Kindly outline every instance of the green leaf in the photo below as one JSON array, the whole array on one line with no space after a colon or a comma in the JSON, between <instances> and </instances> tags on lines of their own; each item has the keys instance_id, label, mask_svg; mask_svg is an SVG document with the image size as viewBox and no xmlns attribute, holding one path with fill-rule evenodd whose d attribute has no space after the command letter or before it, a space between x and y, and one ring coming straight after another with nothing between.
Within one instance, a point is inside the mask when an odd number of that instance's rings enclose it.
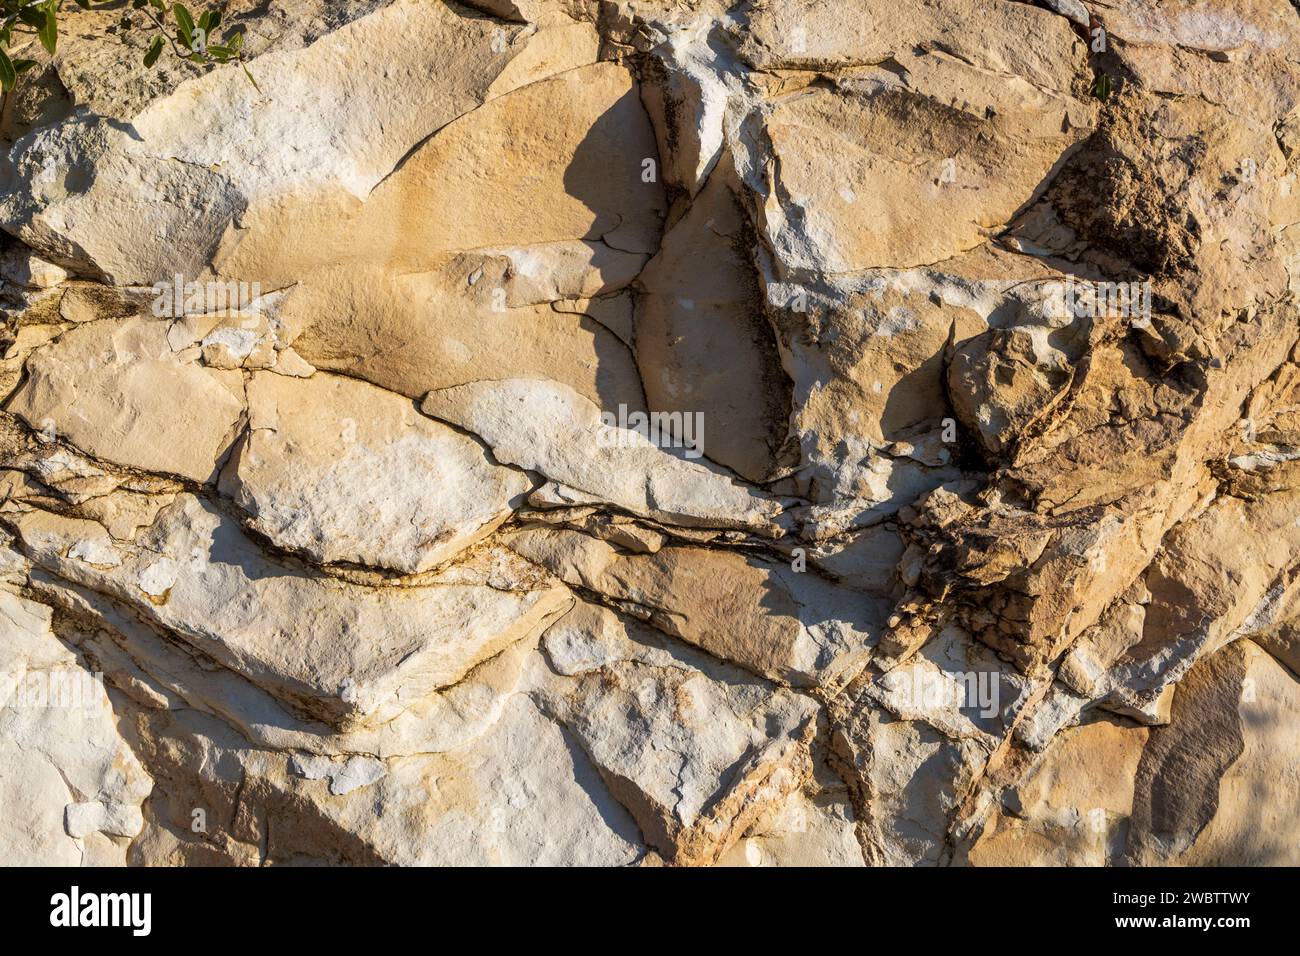
<instances>
[{"instance_id":1,"label":"green leaf","mask_svg":"<svg viewBox=\"0 0 1300 956\"><path fill-rule=\"evenodd\" d=\"M259 86L246 65L242 67L245 75L260 95L262 92Z\"/></svg>"},{"instance_id":2,"label":"green leaf","mask_svg":"<svg viewBox=\"0 0 1300 956\"><path fill-rule=\"evenodd\" d=\"M234 55L238 55L242 48L243 41L244 37L244 33L236 33L233 37L229 39L226 45Z\"/></svg>"},{"instance_id":3,"label":"green leaf","mask_svg":"<svg viewBox=\"0 0 1300 956\"><path fill-rule=\"evenodd\" d=\"M57 6L53 3L48 3L46 6L43 26L38 29L38 36L42 46L52 55L56 52L57 40Z\"/></svg>"},{"instance_id":4,"label":"green leaf","mask_svg":"<svg viewBox=\"0 0 1300 956\"><path fill-rule=\"evenodd\" d=\"M164 43L163 37L159 35L154 37L144 57L143 63L147 67L152 67L157 61L163 49Z\"/></svg>"},{"instance_id":5,"label":"green leaf","mask_svg":"<svg viewBox=\"0 0 1300 956\"><path fill-rule=\"evenodd\" d=\"M185 46L189 48L192 44L192 37L195 24L191 15L185 6L180 3L176 3L172 11Z\"/></svg>"},{"instance_id":6,"label":"green leaf","mask_svg":"<svg viewBox=\"0 0 1300 956\"><path fill-rule=\"evenodd\" d=\"M16 73L20 75L30 70L38 65L37 61L29 59L15 59L13 65Z\"/></svg>"},{"instance_id":7,"label":"green leaf","mask_svg":"<svg viewBox=\"0 0 1300 956\"><path fill-rule=\"evenodd\" d=\"M81 9L85 9L87 10L91 8L91 4L90 0L74 0Z\"/></svg>"},{"instance_id":8,"label":"green leaf","mask_svg":"<svg viewBox=\"0 0 1300 956\"><path fill-rule=\"evenodd\" d=\"M12 90L17 80L17 74L13 64L7 54L4 50L0 50L0 87L6 92Z\"/></svg>"},{"instance_id":9,"label":"green leaf","mask_svg":"<svg viewBox=\"0 0 1300 956\"><path fill-rule=\"evenodd\" d=\"M24 7L18 10L18 18L25 23L38 29L38 30L44 26L46 21L46 14L42 11L32 7Z\"/></svg>"},{"instance_id":10,"label":"green leaf","mask_svg":"<svg viewBox=\"0 0 1300 956\"><path fill-rule=\"evenodd\" d=\"M148 0L133 0L132 5L133 9L141 9L148 5Z\"/></svg>"},{"instance_id":11,"label":"green leaf","mask_svg":"<svg viewBox=\"0 0 1300 956\"><path fill-rule=\"evenodd\" d=\"M222 11L219 9L215 9L209 12L210 20L208 30L210 32L218 27L222 18Z\"/></svg>"}]
</instances>

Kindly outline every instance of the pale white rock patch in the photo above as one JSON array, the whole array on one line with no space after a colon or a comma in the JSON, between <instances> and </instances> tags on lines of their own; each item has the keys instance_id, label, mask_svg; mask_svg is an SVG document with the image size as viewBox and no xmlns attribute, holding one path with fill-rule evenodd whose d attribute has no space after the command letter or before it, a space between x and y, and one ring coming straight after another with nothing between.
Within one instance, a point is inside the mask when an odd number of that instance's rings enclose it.
<instances>
[{"instance_id":1,"label":"pale white rock patch","mask_svg":"<svg viewBox=\"0 0 1300 956\"><path fill-rule=\"evenodd\" d=\"M330 794L340 796L374 783L387 774L387 768L384 762L378 759L356 756L337 762L327 757L295 755L290 762L292 770L309 780L328 779Z\"/></svg>"},{"instance_id":2,"label":"pale white rock patch","mask_svg":"<svg viewBox=\"0 0 1300 956\"><path fill-rule=\"evenodd\" d=\"M515 641L567 605L565 589L542 582L520 582L513 591L491 586L470 568L456 578L408 588L367 588L302 571L267 557L231 520L200 499L182 494L132 546L122 546L123 560L116 568L98 568L64 556L71 544L85 536L92 523L41 512L25 513L15 521L25 550L38 565L72 582L107 594L210 658L262 686L296 710L336 726L390 719L415 699L460 680L471 668Z\"/></svg>"},{"instance_id":3,"label":"pale white rock patch","mask_svg":"<svg viewBox=\"0 0 1300 956\"><path fill-rule=\"evenodd\" d=\"M679 863L715 861L753 823L800 786L811 770L807 744L817 709L812 699L763 681L664 637L652 629L597 605L580 603L545 633L541 647L551 669L538 668L535 696L575 734L616 797L632 812L647 840L667 858Z\"/></svg>"},{"instance_id":4,"label":"pale white rock patch","mask_svg":"<svg viewBox=\"0 0 1300 956\"><path fill-rule=\"evenodd\" d=\"M325 776L310 780L293 768L297 758L253 749L218 722L187 711L154 711L151 734L177 740L177 746L159 754L180 785L173 799L174 817L147 829L136 842L137 860L148 865L178 864L195 859L193 845L179 842L171 828L189 827L190 807L221 793L219 809L233 815L236 797L257 802L263 821L237 831L227 851L232 857L259 861L258 845L264 833L296 861L433 866L614 866L635 864L647 855L631 816L607 793L595 769L561 727L541 713L525 694L508 700L498 721L485 734L445 753L419 754L389 762L388 773L368 785L335 794ZM200 767L208 767L216 785L204 787L197 779Z\"/></svg>"},{"instance_id":5,"label":"pale white rock patch","mask_svg":"<svg viewBox=\"0 0 1300 956\"><path fill-rule=\"evenodd\" d=\"M422 572L448 560L501 525L532 483L519 471L497 465L477 441L420 414L410 400L357 380L320 373L301 381L270 373L257 373L248 384L249 431L223 475L219 487L248 514L250 525L277 545L320 563L348 563L405 573Z\"/></svg>"},{"instance_id":6,"label":"pale white rock patch","mask_svg":"<svg viewBox=\"0 0 1300 956\"><path fill-rule=\"evenodd\" d=\"M640 516L684 526L744 529L777 537L781 502L676 449L660 447L638 431L605 422L598 407L562 383L534 379L477 382L429 393L420 407L424 413L475 433L491 447L498 460L525 468Z\"/></svg>"},{"instance_id":7,"label":"pale white rock patch","mask_svg":"<svg viewBox=\"0 0 1300 956\"><path fill-rule=\"evenodd\" d=\"M439 753L461 748L491 729L518 688L525 663L534 653L540 631L547 627L546 619L522 638L470 670L460 681L446 688L408 701L401 711L383 723L363 724L339 732L322 722L299 715L284 701L232 670L215 666L193 649L140 622L134 614L97 592L68 583L36 568L31 579L36 594L53 605L68 608L81 619L94 619L100 627L84 637L82 646L95 655L118 686L142 707L182 707L219 717L257 748L334 758L337 767L353 755L381 760L423 753Z\"/></svg>"},{"instance_id":8,"label":"pale white rock patch","mask_svg":"<svg viewBox=\"0 0 1300 956\"><path fill-rule=\"evenodd\" d=\"M5 772L0 775L0 839L9 865L123 865L128 843L143 827L140 805L154 785L119 730L118 719L103 686L84 660L60 641L51 630L51 610L0 589L0 753Z\"/></svg>"}]
</instances>

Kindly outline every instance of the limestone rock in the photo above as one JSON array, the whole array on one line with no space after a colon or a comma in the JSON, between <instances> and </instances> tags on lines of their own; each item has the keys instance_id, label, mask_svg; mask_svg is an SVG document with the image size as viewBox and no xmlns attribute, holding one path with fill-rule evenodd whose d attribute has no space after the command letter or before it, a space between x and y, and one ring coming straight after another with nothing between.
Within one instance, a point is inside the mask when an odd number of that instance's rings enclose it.
<instances>
[{"instance_id":1,"label":"limestone rock","mask_svg":"<svg viewBox=\"0 0 1300 956\"><path fill-rule=\"evenodd\" d=\"M39 512L26 513L15 522L26 551L38 565L85 588L105 593L218 663L243 674L304 714L338 725L390 718L422 694L458 681L475 665L518 639L565 604L565 594L547 583L515 591L493 588L490 570L477 581L453 578L410 588L363 588L288 567L264 554L235 524L203 500L184 494L161 512L156 522L134 542L113 543L96 523Z\"/></svg>"},{"instance_id":2,"label":"limestone rock","mask_svg":"<svg viewBox=\"0 0 1300 956\"><path fill-rule=\"evenodd\" d=\"M1176 861L1188 865L1294 865L1297 855L1295 804L1284 795L1294 794L1298 783L1294 735L1290 733L1300 701L1294 678L1248 641L1214 654L1191 672L1176 693L1171 725L1154 730L1136 772L1136 799L1126 847L1126 856L1132 863Z\"/></svg>"},{"instance_id":3,"label":"limestone rock","mask_svg":"<svg viewBox=\"0 0 1300 956\"><path fill-rule=\"evenodd\" d=\"M756 825L718 861L717 865L754 867L777 866L807 867L816 866L857 867L864 865L862 850L856 839L854 813L843 782L822 762L814 766L814 776L803 789L793 794L761 824Z\"/></svg>"},{"instance_id":4,"label":"limestone rock","mask_svg":"<svg viewBox=\"0 0 1300 956\"><path fill-rule=\"evenodd\" d=\"M157 791L151 801L154 819L134 845L133 862L145 865L180 865L231 858L245 863L367 865L629 865L645 855L630 817L601 789L595 770L569 744L563 732L522 696L513 699L489 733L467 746L445 754L419 755L390 762L385 775L359 787L336 786L346 770L317 774L313 763L305 776L291 757L254 750L219 721L186 712L143 711L136 718L148 741L177 740L178 747L146 747L144 762L156 768ZM205 833L193 834L191 820L193 807L208 810ZM205 777L198 769L214 767Z\"/></svg>"},{"instance_id":5,"label":"limestone rock","mask_svg":"<svg viewBox=\"0 0 1300 956\"><path fill-rule=\"evenodd\" d=\"M34 59L4 99L0 141L0 766L0 860L74 865L1068 866L1297 864L1296 739L1300 643L1300 28L1295 0L635 0L226 0L221 29L243 35L243 64L203 64L166 53L151 70L140 63L153 32L132 4L61 9L57 52L16 35L10 52ZM88 682L95 707L52 706L49 692Z\"/></svg>"},{"instance_id":6,"label":"limestone rock","mask_svg":"<svg viewBox=\"0 0 1300 956\"><path fill-rule=\"evenodd\" d=\"M316 271L286 297L281 316L294 349L313 366L367 381L415 400L432 391L500 377L547 378L562 383L604 409L642 410L645 402L632 355L625 344L603 325L580 312L566 311L547 303L511 306L507 288L480 278L481 267L462 264L456 256L440 269L394 276L386 267L353 266Z\"/></svg>"},{"instance_id":7,"label":"limestone rock","mask_svg":"<svg viewBox=\"0 0 1300 956\"><path fill-rule=\"evenodd\" d=\"M625 423L603 417L596 406L560 383L525 379L509 379L495 382L481 382L429 393L420 407L425 414L449 422L482 438L500 461L540 473L561 484L639 516L684 526L743 529L773 537L779 535L780 503L757 490L742 485L700 460L700 450L685 444L691 437L689 422L677 430L623 427Z\"/></svg>"},{"instance_id":8,"label":"limestone rock","mask_svg":"<svg viewBox=\"0 0 1300 956\"><path fill-rule=\"evenodd\" d=\"M1006 866L1060 865L1097 866L1120 863L1133 811L1136 773L1150 732L1146 728L1130 727L1114 721L1099 721L1062 732L1042 760L1025 779L1002 795L999 807L967 855L973 865Z\"/></svg>"},{"instance_id":9,"label":"limestone rock","mask_svg":"<svg viewBox=\"0 0 1300 956\"><path fill-rule=\"evenodd\" d=\"M222 272L279 283L323 265L347 260L381 264L398 273L417 271L439 253L508 245L528 245L586 238L628 253L653 253L661 229L662 191L657 179L643 179L643 165L657 156L653 134L627 69L612 63L596 63L521 87L440 128L359 201L356 191L330 193L328 205L283 204L268 210L265 222L246 216L239 236L228 235L220 257ZM517 163L484 165L484 156L507 140L520 152ZM310 243L285 245L285 240L315 232ZM276 263L276 272L253 272L262 263Z\"/></svg>"},{"instance_id":10,"label":"limestone rock","mask_svg":"<svg viewBox=\"0 0 1300 956\"><path fill-rule=\"evenodd\" d=\"M764 68L834 65L846 70L833 91L812 87L775 101L749 118L739 142L763 144L761 154L746 156L744 180L754 189L758 223L779 259L791 269L839 273L884 266L908 267L937 262L975 247L1029 201L1058 160L1080 141L1091 125L1090 108L1072 94L1083 50L1064 20L1024 5L1004 1L978 13L959 2L915 6L919 19L890 16L885 3L861 3L853 31L841 30L841 16L827 12L836 24L819 28L810 4L794 0L762 7L748 40L750 60ZM881 68L892 56L899 72ZM1025 44L1026 33L1042 41Z\"/></svg>"},{"instance_id":11,"label":"limestone rock","mask_svg":"<svg viewBox=\"0 0 1300 956\"><path fill-rule=\"evenodd\" d=\"M87 67L55 65L78 93L93 91L96 113L34 130L15 145L11 163L30 188L7 198L2 216L9 227L48 257L125 282L149 284L180 272L193 277L218 249L256 221L260 234L287 241L283 252L302 251L312 228L331 221L337 210L355 207L422 139L487 100L489 89L527 42L511 46L522 27L497 25L450 6L370 0L341 15L325 3L310 3L268 20L249 17L245 25L265 40L248 48L260 54L249 63L259 87L250 84L236 65L188 78L173 75L169 86L119 91L104 88L99 77L129 70L113 62L123 54L102 38L64 56ZM258 268L250 267L239 278L251 281L285 274L266 263ZM202 194L201 211L187 209L186 194ZM314 214L299 201L311 194ZM112 124L127 120L133 135ZM129 58L134 73L142 52ZM432 80L429 64L440 63Z\"/></svg>"},{"instance_id":12,"label":"limestone rock","mask_svg":"<svg viewBox=\"0 0 1300 956\"><path fill-rule=\"evenodd\" d=\"M244 412L243 382L238 373L206 369L197 362L197 350L174 352L168 342L165 323L136 319L89 324L71 329L28 361L26 380L9 402L9 410L52 439L62 436L90 454L134 469L172 474L200 483L212 479L220 458L227 452Z\"/></svg>"},{"instance_id":13,"label":"limestone rock","mask_svg":"<svg viewBox=\"0 0 1300 956\"><path fill-rule=\"evenodd\" d=\"M774 804L801 787L810 769L807 744L816 710L812 701L670 644L652 630L595 605L580 604L549 629L541 642L547 661L559 677L543 678L537 693L578 738L615 795L634 815L646 840L667 859L679 863L712 863Z\"/></svg>"},{"instance_id":14,"label":"limestone rock","mask_svg":"<svg viewBox=\"0 0 1300 956\"><path fill-rule=\"evenodd\" d=\"M810 572L799 573L786 565L722 550L673 546L648 554L620 555L613 546L575 532L527 528L508 541L513 550L564 578L640 615L661 630L750 671L796 687L835 686L846 682L867 660L880 631L879 604L863 594L832 585Z\"/></svg>"},{"instance_id":15,"label":"limestone rock","mask_svg":"<svg viewBox=\"0 0 1300 956\"><path fill-rule=\"evenodd\" d=\"M765 321L753 307L761 294L752 269L742 254L745 223L737 194L739 186L728 181L729 160L725 159L686 214L665 236L658 254L640 274L635 327L636 352L650 411L701 415L706 425L700 447L709 457L753 481L764 481L779 471L789 411L777 397L785 393L784 373Z\"/></svg>"},{"instance_id":16,"label":"limestone rock","mask_svg":"<svg viewBox=\"0 0 1300 956\"><path fill-rule=\"evenodd\" d=\"M359 381L321 374L301 382L275 374L257 373L248 384L249 431L223 478L222 489L249 514L253 528L283 549L302 553L319 563L351 563L409 573L422 572L445 561L488 534L512 513L512 504L529 489L529 482L521 473L496 465L474 440L421 416L409 401Z\"/></svg>"},{"instance_id":17,"label":"limestone rock","mask_svg":"<svg viewBox=\"0 0 1300 956\"><path fill-rule=\"evenodd\" d=\"M1286 796L1296 788L1293 738L1287 733L1298 699L1294 679L1249 640L1227 647L1198 664L1178 686L1169 725L1148 730L1111 719L1094 722L1061 733L1029 774L1001 795L1000 804L969 851L969 861L977 865L1105 865L1174 863L1195 866L1293 865L1297 821Z\"/></svg>"},{"instance_id":18,"label":"limestone rock","mask_svg":"<svg viewBox=\"0 0 1300 956\"><path fill-rule=\"evenodd\" d=\"M60 642L51 629L50 609L0 589L0 630L4 635L0 673L0 756L6 768L0 788L6 810L0 828L10 865L123 865L129 843L144 827L140 806L152 789L152 782L121 730L100 674L94 672L86 660Z\"/></svg>"}]
</instances>

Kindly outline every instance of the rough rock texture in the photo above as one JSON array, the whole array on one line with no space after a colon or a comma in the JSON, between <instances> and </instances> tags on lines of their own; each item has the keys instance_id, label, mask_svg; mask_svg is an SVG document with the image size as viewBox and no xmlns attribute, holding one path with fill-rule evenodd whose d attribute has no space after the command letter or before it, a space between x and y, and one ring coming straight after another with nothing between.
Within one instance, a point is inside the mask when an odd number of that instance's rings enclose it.
<instances>
[{"instance_id":1,"label":"rough rock texture","mask_svg":"<svg viewBox=\"0 0 1300 956\"><path fill-rule=\"evenodd\" d=\"M747 0L485 0L464 6L439 0L230 0L225 22L246 34L249 71L167 61L148 73L123 11L69 11L61 45L4 98L0 129L0 854L19 864L1034 865L1298 865L1300 853L1300 15L1289 0Z\"/></svg>"}]
</instances>

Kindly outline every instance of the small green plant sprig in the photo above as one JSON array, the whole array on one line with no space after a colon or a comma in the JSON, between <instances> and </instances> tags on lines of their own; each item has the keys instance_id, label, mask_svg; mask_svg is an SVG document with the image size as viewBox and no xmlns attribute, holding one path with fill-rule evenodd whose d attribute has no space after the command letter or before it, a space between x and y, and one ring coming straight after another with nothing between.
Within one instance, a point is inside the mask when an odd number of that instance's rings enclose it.
<instances>
[{"instance_id":1,"label":"small green plant sprig","mask_svg":"<svg viewBox=\"0 0 1300 956\"><path fill-rule=\"evenodd\" d=\"M131 0L132 9L142 12L157 31L146 51L143 60L145 67L154 67L165 48L181 59L200 64L239 62L250 82L257 88L256 82L242 61L244 34L231 31L222 42L211 42L222 18L221 10L216 8L201 12L197 18L180 2L168 4L162 0ZM0 0L0 87L5 93L13 89L19 76L37 66L36 60L11 57L10 52L17 38L33 34L51 56L57 49L59 19L65 0ZM87 10L113 1L74 0L77 7Z\"/></svg>"},{"instance_id":2,"label":"small green plant sprig","mask_svg":"<svg viewBox=\"0 0 1300 956\"><path fill-rule=\"evenodd\" d=\"M1113 91L1113 83L1111 78L1106 72L1099 72L1096 77L1092 90L1092 94L1098 99L1104 102L1108 101Z\"/></svg>"}]
</instances>

